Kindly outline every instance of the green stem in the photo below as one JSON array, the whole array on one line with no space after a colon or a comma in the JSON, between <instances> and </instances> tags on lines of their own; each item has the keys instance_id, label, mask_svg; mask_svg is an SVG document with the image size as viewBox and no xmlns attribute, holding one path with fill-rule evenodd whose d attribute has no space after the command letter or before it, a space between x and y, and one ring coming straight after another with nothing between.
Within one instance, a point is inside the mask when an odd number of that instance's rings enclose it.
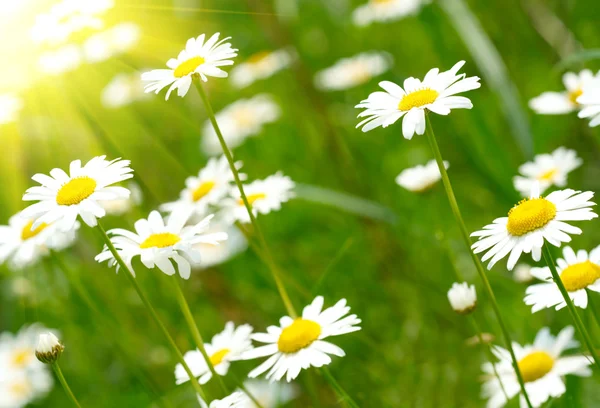
<instances>
[{"instance_id":1,"label":"green stem","mask_svg":"<svg viewBox=\"0 0 600 408\"><path fill-rule=\"evenodd\" d=\"M567 305L567 307L570 313L581 336L584 340L597 368L600 369L600 361L594 348L591 338L584 325L561 279L556 268L554 259L548 247L548 243L543 246L543 254L546 262L551 272L554 281L557 285Z\"/></svg>"},{"instance_id":2,"label":"green stem","mask_svg":"<svg viewBox=\"0 0 600 408\"><path fill-rule=\"evenodd\" d=\"M495 375L499 382L500 387L505 397L507 402L508 402L510 398L506 392L500 376L497 371L496 366L494 363L494 355L492 349L490 345L485 343L483 337L482 332L474 316L471 316L471 321L474 329L478 337L480 344L485 348L487 356L492 366L493 371Z\"/></svg>"},{"instance_id":3,"label":"green stem","mask_svg":"<svg viewBox=\"0 0 600 408\"><path fill-rule=\"evenodd\" d=\"M218 138L224 154L228 161L231 170L233 174L236 185L239 189L241 198L248 212L250 220L256 232L256 234L263 249L267 263L271 271L277 287L288 313L292 318L296 318L297 314L286 290L281 280L278 268L276 266L271 253L257 221L253 213L251 205L248 200L231 152L228 147L221 132L211 105L205 92L200 79L195 77L193 81L204 104L208 115L216 134Z\"/></svg>"},{"instance_id":4,"label":"green stem","mask_svg":"<svg viewBox=\"0 0 600 408\"><path fill-rule=\"evenodd\" d=\"M343 401L352 408L359 408L358 404L347 394L343 388L332 375L327 367L322 367L321 371L323 375L326 380L332 387L336 392L342 401Z\"/></svg>"},{"instance_id":5,"label":"green stem","mask_svg":"<svg viewBox=\"0 0 600 408\"><path fill-rule=\"evenodd\" d=\"M186 362L181 352L178 348L175 342L162 322L156 311L146 296L137 282L129 268L125 263L116 250L112 242L106 233L100 222L98 222L97 228L107 246L123 272L130 282L155 322L166 338L170 347L177 357L177 358L190 378L190 382L196 393L206 400L206 396L199 383Z\"/></svg>"},{"instance_id":6,"label":"green stem","mask_svg":"<svg viewBox=\"0 0 600 408\"><path fill-rule=\"evenodd\" d=\"M429 143L439 168L445 190L453 213L460 230L461 234L470 254L490 300L499 325L503 335L506 346L511 356L513 366L523 395L529 408L533 408L526 391L525 386L512 345L512 341L501 315L499 306L482 264L476 254L475 255L471 248L472 243L457 202L436 140L430 120L428 115L426 115L426 132Z\"/></svg>"},{"instance_id":7,"label":"green stem","mask_svg":"<svg viewBox=\"0 0 600 408\"><path fill-rule=\"evenodd\" d=\"M590 309L595 320L598 326L600 327L600 317L596 308L596 305L595 300L593 300L594 293L588 289L586 289L587 295L588 296L589 308Z\"/></svg>"},{"instance_id":8,"label":"green stem","mask_svg":"<svg viewBox=\"0 0 600 408\"><path fill-rule=\"evenodd\" d=\"M65 392L71 400L76 407L81 408L81 406L70 388L59 366L58 361L51 365L62 386Z\"/></svg>"}]
</instances>

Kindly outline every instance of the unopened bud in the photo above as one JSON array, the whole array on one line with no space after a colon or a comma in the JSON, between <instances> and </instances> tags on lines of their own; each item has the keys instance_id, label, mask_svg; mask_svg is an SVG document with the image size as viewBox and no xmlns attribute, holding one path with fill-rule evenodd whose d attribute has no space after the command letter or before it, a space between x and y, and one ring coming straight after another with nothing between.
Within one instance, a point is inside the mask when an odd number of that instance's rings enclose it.
<instances>
[{"instance_id":1,"label":"unopened bud","mask_svg":"<svg viewBox=\"0 0 600 408\"><path fill-rule=\"evenodd\" d=\"M48 364L52 364L56 362L62 353L64 349L64 347L57 337L50 332L48 332L40 335L37 346L35 352L37 359L43 363Z\"/></svg>"}]
</instances>

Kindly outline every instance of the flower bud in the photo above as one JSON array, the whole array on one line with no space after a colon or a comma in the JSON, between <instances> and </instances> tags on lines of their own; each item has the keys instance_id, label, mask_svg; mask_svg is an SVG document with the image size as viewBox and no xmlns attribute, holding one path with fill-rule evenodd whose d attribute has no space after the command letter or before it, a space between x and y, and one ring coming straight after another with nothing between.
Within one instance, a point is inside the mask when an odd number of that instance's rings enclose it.
<instances>
[{"instance_id":1,"label":"flower bud","mask_svg":"<svg viewBox=\"0 0 600 408\"><path fill-rule=\"evenodd\" d=\"M37 359L43 363L52 364L56 362L62 353L64 349L64 347L57 337L50 332L48 332L40 335L37 346L35 352Z\"/></svg>"},{"instance_id":2,"label":"flower bud","mask_svg":"<svg viewBox=\"0 0 600 408\"><path fill-rule=\"evenodd\" d=\"M448 299L453 309L460 314L468 314L474 310L476 306L477 297L474 285L469 286L467 282L461 283L454 283L448 293Z\"/></svg>"}]
</instances>

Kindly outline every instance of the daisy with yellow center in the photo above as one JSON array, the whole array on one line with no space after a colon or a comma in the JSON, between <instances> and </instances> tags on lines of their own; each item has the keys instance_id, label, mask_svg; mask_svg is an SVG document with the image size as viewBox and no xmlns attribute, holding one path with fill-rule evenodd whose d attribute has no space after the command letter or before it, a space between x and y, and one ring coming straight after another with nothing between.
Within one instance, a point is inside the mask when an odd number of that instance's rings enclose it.
<instances>
[{"instance_id":1,"label":"daisy with yellow center","mask_svg":"<svg viewBox=\"0 0 600 408\"><path fill-rule=\"evenodd\" d=\"M249 378L255 378L268 371L266 378L275 381L280 381L285 375L287 383L294 380L302 370L311 367L321 367L332 362L329 355L344 356L344 350L323 339L360 330L358 325L362 322L355 314L349 315L350 307L346 306L346 300L342 299L333 306L323 310L324 299L319 295L310 305L304 308L301 317L294 319L287 316L280 319L280 326L271 326L267 328L267 333L259 333L252 335L252 339L258 342L268 344L244 353L243 359L252 359L270 356L265 362L249 373Z\"/></svg>"},{"instance_id":2,"label":"daisy with yellow center","mask_svg":"<svg viewBox=\"0 0 600 408\"><path fill-rule=\"evenodd\" d=\"M295 184L291 179L279 172L262 180L257 180L244 186L246 196L255 216L259 214L267 214L281 209L281 204L288 201L295 196L294 190ZM232 223L236 221L244 223L250 223L250 218L239 191L237 188L231 188L230 193L231 198L222 200L222 215L225 220Z\"/></svg>"},{"instance_id":3,"label":"daisy with yellow center","mask_svg":"<svg viewBox=\"0 0 600 408\"><path fill-rule=\"evenodd\" d=\"M389 22L398 20L404 17L417 14L423 6L429 2L429 0L367 0L367 2L354 10L353 15L354 24L358 26L367 26L374 22Z\"/></svg>"},{"instance_id":4,"label":"daisy with yellow center","mask_svg":"<svg viewBox=\"0 0 600 408\"><path fill-rule=\"evenodd\" d=\"M588 290L600 293L600 246L589 252L580 249L576 254L570 247L563 248L563 257L556 260L557 268L560 278L575 306L586 309L588 302ZM528 287L524 301L528 305L532 306L533 313L546 308L554 307L559 310L565 307L566 303L557 285L553 281L549 267L531 268L531 275L546 283L536 284Z\"/></svg>"},{"instance_id":5,"label":"daisy with yellow center","mask_svg":"<svg viewBox=\"0 0 600 408\"><path fill-rule=\"evenodd\" d=\"M225 327L224 331L213 336L211 342L204 345L207 354L214 368L216 373L222 376L226 376L232 361L241 360L242 354L252 349L252 344L250 336L253 330L251 326L246 324L236 327L233 322L228 322ZM194 376L198 377L200 383L205 384L212 378L212 374L204 358L199 350L195 350L185 353L184 358ZM189 381L189 377L181 364L178 364L175 369L176 385Z\"/></svg>"},{"instance_id":6,"label":"daisy with yellow center","mask_svg":"<svg viewBox=\"0 0 600 408\"><path fill-rule=\"evenodd\" d=\"M135 224L136 233L123 229L112 229L107 232L115 248L129 268L133 272L131 262L134 257L139 256L143 265L150 269L156 266L167 275L173 275L178 271L180 276L184 279L189 279L191 272L191 264L200 262L202 255L195 245L201 243L217 245L222 241L227 239L227 234L220 232L208 234L202 234L208 229L212 215L208 216L195 225L185 226L192 213L190 208L174 211L165 221L158 211L152 211L147 219L138 220ZM96 261L101 262L108 261L110 266L118 266L110 250L105 246L102 252L95 257ZM176 263L177 269L173 266L172 260Z\"/></svg>"},{"instance_id":7,"label":"daisy with yellow center","mask_svg":"<svg viewBox=\"0 0 600 408\"><path fill-rule=\"evenodd\" d=\"M237 49L233 49L230 43L226 42L230 37L219 40L220 33L216 33L206 41L204 33L196 38L191 38L187 41L185 49L179 53L178 57L170 59L166 64L169 69L156 69L142 74L141 79L150 83L145 88L145 92L153 92L158 94L163 88L169 86L166 96L167 100L174 89L181 98L186 95L191 85L193 77L197 76L206 82L209 76L223 78L228 75L221 67L233 65L232 58L237 57Z\"/></svg>"},{"instance_id":8,"label":"daisy with yellow center","mask_svg":"<svg viewBox=\"0 0 600 408\"><path fill-rule=\"evenodd\" d=\"M559 92L545 92L538 96L530 100L529 105L536 113L550 115L565 114L570 113L581 108L580 104L578 100L584 89L594 82L600 79L600 72L595 75L589 69L584 69L578 73L568 72L564 74L562 79L566 91Z\"/></svg>"},{"instance_id":9,"label":"daisy with yellow center","mask_svg":"<svg viewBox=\"0 0 600 408\"><path fill-rule=\"evenodd\" d=\"M342 90L349 89L367 82L374 77L382 74L388 70L392 64L392 56L384 52L370 51L359 54L349 58L345 58L338 61L334 65L319 72L315 76L315 83L318 88L325 90Z\"/></svg>"},{"instance_id":10,"label":"daisy with yellow center","mask_svg":"<svg viewBox=\"0 0 600 408\"><path fill-rule=\"evenodd\" d=\"M489 270L501 259L509 255L507 267L512 270L522 253L531 253L534 260L538 262L541 258L542 247L546 241L559 248L562 243L571 241L569 234L581 234L582 230L571 225L566 221L577 221L590 220L597 217L590 207L596 204L590 200L594 197L594 192L582 192L569 189L555 191L545 197L541 197L539 193L539 186L537 182L533 187L529 198L523 200L516 205L508 212L508 217L497 218L492 224L485 226L483 230L470 234L480 239L471 246L475 253L487 251L481 261L491 259L488 265Z\"/></svg>"},{"instance_id":11,"label":"daisy with yellow center","mask_svg":"<svg viewBox=\"0 0 600 408\"><path fill-rule=\"evenodd\" d=\"M403 170L396 178L396 183L407 190L417 193L422 193L429 190L441 179L441 175L439 169L435 160L431 160L425 165L418 165L414 167ZM449 167L449 163L445 161L444 165L447 170Z\"/></svg>"},{"instance_id":12,"label":"daisy with yellow center","mask_svg":"<svg viewBox=\"0 0 600 408\"><path fill-rule=\"evenodd\" d=\"M600 71L596 76L595 81L587 86L582 88L582 95L577 97L576 101L582 109L578 113L578 117L590 119L589 126L594 127L600 125Z\"/></svg>"},{"instance_id":13,"label":"daisy with yellow center","mask_svg":"<svg viewBox=\"0 0 600 408\"><path fill-rule=\"evenodd\" d=\"M527 196L531 190L533 184L539 183L541 193L552 186L565 187L567 183L567 174L582 165L582 161L574 150L567 149L563 147L559 147L553 152L549 154L541 154L536 156L532 162L527 162L519 167L519 172L521 175L515 177L514 182L515 188L520 192L522 196Z\"/></svg>"},{"instance_id":14,"label":"daisy with yellow center","mask_svg":"<svg viewBox=\"0 0 600 408\"><path fill-rule=\"evenodd\" d=\"M33 219L32 231L44 224L56 223L58 228L63 231L68 231L74 229L78 215L88 225L92 227L97 226L97 219L105 216L106 212L98 202L129 197L130 191L125 188L111 185L133 177L133 170L129 167L130 161L117 159L110 161L106 160L104 155L92 159L82 167L80 159L71 162L68 174L61 169L56 168L50 171L50 176L43 174L36 174L31 178L42 185L29 188L23 197L24 201L39 201L22 211L22 217Z\"/></svg>"},{"instance_id":15,"label":"daisy with yellow center","mask_svg":"<svg viewBox=\"0 0 600 408\"><path fill-rule=\"evenodd\" d=\"M362 131L366 132L381 126L385 128L402 118L402 134L407 139L411 139L415 133L420 135L424 134L426 125L425 116L426 111L442 115L448 115L452 109L464 108L471 109L473 105L468 98L456 95L456 94L480 88L479 77L466 77L466 74L457 74L465 62L461 60L449 70L440 73L438 68L431 69L422 81L412 77L405 79L403 87L388 81L379 82L380 87L386 92L375 92L355 107L366 109L357 116L364 119L356 127L362 127Z\"/></svg>"},{"instance_id":16,"label":"daisy with yellow center","mask_svg":"<svg viewBox=\"0 0 600 408\"><path fill-rule=\"evenodd\" d=\"M590 361L586 356L571 356L561 357L563 351L578 347L578 343L573 339L574 329L570 326L563 329L555 338L547 327L539 331L532 345L521 346L515 343L513 347L518 361L518 366L525 383L525 389L534 408L540 407L550 398L558 398L566 392L566 386L564 380L565 375L589 376L593 373L589 367ZM505 391L510 400L521 392L508 350L500 347L494 347L493 352L500 361L494 364ZM482 368L488 378L483 387L482 394L488 401L486 407L491 408L499 408L505 406L508 402L498 379L494 374L492 363L485 363ZM520 407L526 407L525 399L521 394L520 399Z\"/></svg>"},{"instance_id":17,"label":"daisy with yellow center","mask_svg":"<svg viewBox=\"0 0 600 408\"><path fill-rule=\"evenodd\" d=\"M244 88L259 80L268 78L290 66L296 57L296 52L292 49L283 49L272 51L261 51L251 56L231 70L230 75L232 84L238 88Z\"/></svg>"},{"instance_id":18,"label":"daisy with yellow center","mask_svg":"<svg viewBox=\"0 0 600 408\"><path fill-rule=\"evenodd\" d=\"M0 407L14 408L27 406L43 397L49 392L52 387L53 381L51 375L45 367L43 369L32 371L6 369L3 365L0 371Z\"/></svg>"}]
</instances>

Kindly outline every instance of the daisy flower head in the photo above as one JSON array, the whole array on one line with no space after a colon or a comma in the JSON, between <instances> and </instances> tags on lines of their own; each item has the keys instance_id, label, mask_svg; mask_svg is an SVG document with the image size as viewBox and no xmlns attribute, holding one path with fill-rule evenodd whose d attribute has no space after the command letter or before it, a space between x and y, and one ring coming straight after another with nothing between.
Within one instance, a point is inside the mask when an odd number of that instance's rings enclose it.
<instances>
[{"instance_id":1,"label":"daisy flower head","mask_svg":"<svg viewBox=\"0 0 600 408\"><path fill-rule=\"evenodd\" d=\"M353 15L354 24L358 26L365 26L369 25L373 22L389 22L397 20L407 16L417 14L424 4L428 3L428 0L368 0L367 3L360 6L354 10Z\"/></svg>"},{"instance_id":2,"label":"daisy flower head","mask_svg":"<svg viewBox=\"0 0 600 408\"><path fill-rule=\"evenodd\" d=\"M224 138L229 148L232 149L239 146L249 137L257 135L262 132L264 125L275 122L281 115L281 110L279 106L270 95L264 94L260 94L248 99L240 99L229 105L215 115L221 129ZM208 155L222 154L222 148L218 138L210 121L207 120L203 127L201 145L202 150Z\"/></svg>"},{"instance_id":3,"label":"daisy flower head","mask_svg":"<svg viewBox=\"0 0 600 408\"><path fill-rule=\"evenodd\" d=\"M559 276L574 305L586 309L588 302L588 290L600 293L600 245L590 252L579 250L576 254L570 246L563 249L563 257L556 260ZM532 307L533 313L546 308L554 307L559 310L565 307L566 303L557 285L552 279L551 271L547 266L540 268L532 268L531 272L532 276L545 282L529 286L526 290L525 303Z\"/></svg>"},{"instance_id":4,"label":"daisy flower head","mask_svg":"<svg viewBox=\"0 0 600 408\"><path fill-rule=\"evenodd\" d=\"M491 258L487 268L490 269L500 260L510 253L507 264L508 270L512 270L522 253L531 253L533 258L536 262L540 260L543 245L545 241L559 248L562 243L570 242L571 238L569 234L581 234L582 230L571 225L566 221L581 221L594 219L598 216L589 208L595 205L591 200L595 193L576 191L571 189L557 190L544 197L539 195L539 187L536 183L532 189L530 197L521 201L510 210L507 217L498 218L491 224L470 235L480 239L471 246L475 254L487 251L482 258L484 262Z\"/></svg>"},{"instance_id":5,"label":"daisy flower head","mask_svg":"<svg viewBox=\"0 0 600 408\"><path fill-rule=\"evenodd\" d=\"M270 77L291 65L295 58L295 52L290 49L283 48L275 51L261 51L251 56L231 70L230 75L232 84L238 88L244 88L259 80L265 79Z\"/></svg>"},{"instance_id":6,"label":"daisy flower head","mask_svg":"<svg viewBox=\"0 0 600 408\"><path fill-rule=\"evenodd\" d=\"M295 196L294 188L295 184L288 176L284 176L280 171L262 180L256 180L244 186L244 191L255 217L259 214L267 214L273 211L277 211L281 209L281 204L288 201ZM222 212L223 217L231 223L238 221L244 223L250 223L250 217L237 187L232 187L230 191L231 198L224 199L222 202L223 207Z\"/></svg>"},{"instance_id":7,"label":"daisy flower head","mask_svg":"<svg viewBox=\"0 0 600 408\"><path fill-rule=\"evenodd\" d=\"M232 361L240 360L242 355L253 348L250 336L253 330L252 326L247 324L241 325L236 328L233 322L228 322L225 327L224 331L213 336L211 342L205 344L205 349L214 368L217 374L224 377L228 371ZM194 350L186 353L184 357L194 376L198 377L200 384L205 384L212 378L212 374L204 358L199 350ZM177 364L175 369L176 385L189 381L189 376L181 364Z\"/></svg>"},{"instance_id":8,"label":"daisy flower head","mask_svg":"<svg viewBox=\"0 0 600 408\"><path fill-rule=\"evenodd\" d=\"M583 89L582 95L578 97L576 101L582 107L578 114L578 117L591 119L588 126L593 127L600 125L600 71L597 76L597 79L594 84Z\"/></svg>"},{"instance_id":9,"label":"daisy flower head","mask_svg":"<svg viewBox=\"0 0 600 408\"><path fill-rule=\"evenodd\" d=\"M88 226L93 227L97 225L97 218L102 218L107 213L97 201L119 199L128 197L130 193L129 189L110 185L129 179L133 177L130 161L118 159L107 161L104 156L98 156L90 160L82 167L80 159L70 162L69 175L61 169L56 168L50 171L50 176L38 173L31 178L42 185L29 188L23 197L23 201L39 201L23 210L22 215L27 218L34 219L31 229L34 230L43 224L57 223L60 230L67 231L73 229L79 215Z\"/></svg>"},{"instance_id":10,"label":"daisy flower head","mask_svg":"<svg viewBox=\"0 0 600 408\"><path fill-rule=\"evenodd\" d=\"M593 373L589 367L590 361L586 356L569 356L561 357L563 351L578 347L578 343L573 338L574 331L573 327L567 326L555 338L548 328L541 329L536 336L533 344L524 346L513 342L513 347L525 385L525 389L533 406L537 408L546 402L550 397L556 398L566 393L566 388L563 378L566 375L589 376ZM483 398L489 398L487 408L501 408L508 402L501 387L503 386L510 400L520 392L520 388L509 351L497 346L492 349L494 354L500 360L494 365L502 383L501 385L494 373L492 363L485 363L482 368L488 378L482 389ZM520 395L520 407L527 407L524 396Z\"/></svg>"},{"instance_id":11,"label":"daisy flower head","mask_svg":"<svg viewBox=\"0 0 600 408\"><path fill-rule=\"evenodd\" d=\"M566 91L558 92L545 92L538 96L530 100L529 105L536 113L549 115L566 114L574 111L580 109L580 103L578 99L582 94L584 89L594 82L598 80L598 76L593 74L590 70L585 69L578 73L568 72L564 74L562 79Z\"/></svg>"},{"instance_id":12,"label":"daisy flower head","mask_svg":"<svg viewBox=\"0 0 600 408\"><path fill-rule=\"evenodd\" d=\"M45 366L35 358L35 352L39 336L49 331L40 324L33 324L31 325L23 326L18 333L14 334L7 332L0 334L0 363L1 371L21 371L28 372L45 371Z\"/></svg>"},{"instance_id":13,"label":"daisy flower head","mask_svg":"<svg viewBox=\"0 0 600 408\"><path fill-rule=\"evenodd\" d=\"M460 314L468 314L475 309L477 302L477 297L475 287L474 285L470 285L466 282L461 283L454 283L449 291L448 290L447 296L453 310Z\"/></svg>"},{"instance_id":14,"label":"daisy flower head","mask_svg":"<svg viewBox=\"0 0 600 408\"><path fill-rule=\"evenodd\" d=\"M180 52L177 58L170 59L166 64L169 69L156 69L142 74L141 79L148 82L144 91L158 93L164 88L169 86L166 96L167 101L173 90L177 89L178 96L182 97L186 95L191 85L194 76L199 76L205 83L209 76L223 78L228 75L221 67L233 65L232 58L237 57L237 49L232 48L230 43L226 42L230 37L219 40L220 33L216 33L205 41L205 33L195 38L191 38L187 41L185 49Z\"/></svg>"},{"instance_id":15,"label":"daisy flower head","mask_svg":"<svg viewBox=\"0 0 600 408\"><path fill-rule=\"evenodd\" d=\"M53 383L51 374L45 370L39 370L31 372L19 370L8 370L3 368L0 372L0 407L7 408L19 408L27 406L31 403L42 398L51 390Z\"/></svg>"},{"instance_id":16,"label":"daisy flower head","mask_svg":"<svg viewBox=\"0 0 600 408\"><path fill-rule=\"evenodd\" d=\"M156 266L167 275L173 275L177 272L172 262L173 260L177 266L177 270L183 279L189 279L191 272L191 264L200 262L202 255L195 245L199 243L207 243L216 245L227 239L227 234L223 232L208 234L203 234L209 227L212 215L208 216L195 225L185 226L192 213L189 209L181 209L170 214L166 222L158 211L152 211L147 219L140 219L134 224L135 232L122 229L112 229L107 232L115 248L133 274L133 269L131 263L134 257L139 256L145 267L151 269ZM102 252L95 257L96 262L108 261L110 266L115 266L119 269L116 260L106 245Z\"/></svg>"},{"instance_id":17,"label":"daisy flower head","mask_svg":"<svg viewBox=\"0 0 600 408\"><path fill-rule=\"evenodd\" d=\"M426 122L425 117L426 110L442 115L448 115L452 109L464 108L471 109L473 105L469 99L456 94L480 88L479 77L466 77L466 74L458 74L459 69L464 65L465 61L460 61L447 71L440 72L438 68L433 68L427 73L422 81L416 78L411 77L404 80L403 87L388 81L379 82L380 87L386 92L379 91L370 94L368 99L362 101L355 107L366 109L357 116L360 118L367 117L356 126L361 128L364 133L380 126L385 128L402 118L402 131L405 138L410 140L416 132L420 135L424 134Z\"/></svg>"},{"instance_id":18,"label":"daisy flower head","mask_svg":"<svg viewBox=\"0 0 600 408\"><path fill-rule=\"evenodd\" d=\"M136 73L121 73L116 75L106 86L103 90L101 96L101 101L104 107L114 109L119 108L144 99L148 99L149 95L143 92L143 88L139 73L135 72Z\"/></svg>"},{"instance_id":19,"label":"daisy flower head","mask_svg":"<svg viewBox=\"0 0 600 408\"><path fill-rule=\"evenodd\" d=\"M19 113L23 106L22 100L17 97L13 95L7 94L0 94L0 125L9 123L15 121L17 118Z\"/></svg>"},{"instance_id":20,"label":"daisy flower head","mask_svg":"<svg viewBox=\"0 0 600 408\"><path fill-rule=\"evenodd\" d=\"M234 181L234 177L226 157L210 158L205 167L199 171L198 176L188 177L185 181L186 188L180 192L180 197L177 201L166 203L160 206L161 210L169 213L183 206L193 208L195 215L204 216L209 208L218 204L224 197L228 195ZM242 162L236 162L235 164L238 171L242 166ZM239 178L246 180L246 175L242 173Z\"/></svg>"},{"instance_id":21,"label":"daisy flower head","mask_svg":"<svg viewBox=\"0 0 600 408\"><path fill-rule=\"evenodd\" d=\"M302 370L311 367L321 367L331 363L330 355L335 355L341 357L345 355L343 349L323 339L357 331L361 329L358 325L362 322L355 314L348 315L350 308L346 304L346 300L342 299L333 306L323 310L324 298L318 295L310 305L304 308L301 317L294 319L288 316L281 318L279 326L271 326L267 328L267 333L252 334L252 339L266 345L255 348L245 353L243 359L251 359L270 356L267 360L248 374L249 378L255 378L268 371L266 378L272 381L280 381L285 375L287 383L294 380Z\"/></svg>"},{"instance_id":22,"label":"daisy flower head","mask_svg":"<svg viewBox=\"0 0 600 408\"><path fill-rule=\"evenodd\" d=\"M319 72L315 76L315 83L317 87L323 90L345 90L365 83L374 77L382 74L388 70L392 64L392 58L389 54L382 52L371 51L362 53L352 57L339 60L334 65Z\"/></svg>"},{"instance_id":23,"label":"daisy flower head","mask_svg":"<svg viewBox=\"0 0 600 408\"><path fill-rule=\"evenodd\" d=\"M418 193L425 192L429 190L442 178L438 168L436 160L431 160L425 165L418 165L414 167L403 170L396 178L396 183L407 190ZM449 167L449 163L444 160L444 165L447 170Z\"/></svg>"},{"instance_id":24,"label":"daisy flower head","mask_svg":"<svg viewBox=\"0 0 600 408\"><path fill-rule=\"evenodd\" d=\"M230 395L220 400L213 400L208 404L198 395L198 400L202 408L246 408L253 407L253 403L247 395L239 391L235 391Z\"/></svg>"},{"instance_id":25,"label":"daisy flower head","mask_svg":"<svg viewBox=\"0 0 600 408\"><path fill-rule=\"evenodd\" d=\"M540 189L540 193L542 193L551 186L565 187L567 183L567 174L582 165L582 161L574 150L567 149L563 147L559 147L553 152L549 154L541 154L536 156L532 162L527 162L519 167L519 172L522 173L514 178L514 182L515 188L519 191L522 196L528 196L534 183L539 183Z\"/></svg>"}]
</instances>

